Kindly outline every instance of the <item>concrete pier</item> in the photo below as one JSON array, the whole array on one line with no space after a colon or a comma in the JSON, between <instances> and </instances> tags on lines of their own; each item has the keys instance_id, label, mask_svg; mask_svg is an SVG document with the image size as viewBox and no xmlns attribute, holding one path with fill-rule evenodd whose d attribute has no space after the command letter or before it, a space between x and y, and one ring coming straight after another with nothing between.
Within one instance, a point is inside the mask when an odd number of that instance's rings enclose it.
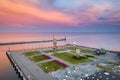
<instances>
[{"instance_id":1,"label":"concrete pier","mask_svg":"<svg viewBox=\"0 0 120 80\"><path fill-rule=\"evenodd\" d=\"M46 73L34 63L32 62L21 53L19 52L7 51L6 55L7 55L11 63L16 71L16 72L19 76L19 78L20 76L22 80L56 80L56 79L47 73Z\"/></svg>"},{"instance_id":2,"label":"concrete pier","mask_svg":"<svg viewBox=\"0 0 120 80\"><path fill-rule=\"evenodd\" d=\"M23 44L34 43L38 43L49 42L53 42L53 40L45 40L39 41L40 40L36 41L29 41L17 42L6 42L0 43L0 45L6 45L19 44ZM66 41L66 38L62 39L58 39L55 41Z\"/></svg>"}]
</instances>

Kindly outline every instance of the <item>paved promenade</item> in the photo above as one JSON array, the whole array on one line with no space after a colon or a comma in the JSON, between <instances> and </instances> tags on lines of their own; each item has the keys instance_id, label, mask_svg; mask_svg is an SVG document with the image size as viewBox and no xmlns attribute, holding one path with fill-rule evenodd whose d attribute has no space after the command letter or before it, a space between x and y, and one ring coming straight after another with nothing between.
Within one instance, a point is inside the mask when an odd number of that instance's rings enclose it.
<instances>
[{"instance_id":1,"label":"paved promenade","mask_svg":"<svg viewBox=\"0 0 120 80\"><path fill-rule=\"evenodd\" d=\"M42 69L37 66L37 64L32 62L26 57L21 53L19 52L8 52L11 54L9 54L13 60L17 63L16 65L18 66L19 65L20 70L22 71L25 76L27 76L27 79L25 80L57 80L50 75L44 72Z\"/></svg>"},{"instance_id":2,"label":"paved promenade","mask_svg":"<svg viewBox=\"0 0 120 80\"><path fill-rule=\"evenodd\" d=\"M24 52L17 52L13 51L9 52L10 57L14 60L16 64L20 69L26 77L26 80L80 80L81 78L85 78L85 80L93 80L91 79L87 79L84 77L88 76L86 77L93 75L97 72L101 71L102 70L95 66L97 65L97 64L109 62L117 62L120 60L116 57L117 55L118 54L114 54L110 52L108 52L104 55L98 55L100 56L93 54L95 53L89 53L90 56L91 55L97 57L87 62L78 64L76 65L74 65L70 63L58 58L51 55L53 53L46 53L43 51L48 49L44 49L42 50L37 50L39 51L43 54L48 56L52 58L51 59L45 60L38 62L34 63L28 59L30 58L28 57L27 57L22 54ZM68 65L68 67L64 69L60 69L56 71L54 71L50 73L49 74L44 72L43 69L42 69L38 66L37 66L38 64L50 61L52 61L53 60L57 60ZM37 55L32 55L34 56L29 56L32 57ZM69 52L70 52L70 50L66 50ZM88 54L88 53L82 53L84 54ZM67 72L67 76L66 78L66 74ZM86 49L85 47L84 49Z\"/></svg>"}]
</instances>

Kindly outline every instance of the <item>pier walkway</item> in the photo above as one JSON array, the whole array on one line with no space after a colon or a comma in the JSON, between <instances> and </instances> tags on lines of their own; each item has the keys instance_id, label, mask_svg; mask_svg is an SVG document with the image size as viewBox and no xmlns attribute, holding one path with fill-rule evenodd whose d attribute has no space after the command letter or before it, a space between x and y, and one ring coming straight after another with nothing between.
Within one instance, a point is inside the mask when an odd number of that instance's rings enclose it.
<instances>
[{"instance_id":1,"label":"pier walkway","mask_svg":"<svg viewBox=\"0 0 120 80\"><path fill-rule=\"evenodd\" d=\"M8 56L14 60L14 64L21 69L18 70L20 70L22 74L25 74L23 75L25 78L25 80L57 80L50 75L46 73L40 68L36 65L38 64L32 62L21 53L19 52L6 52L10 55Z\"/></svg>"},{"instance_id":2,"label":"pier walkway","mask_svg":"<svg viewBox=\"0 0 120 80\"><path fill-rule=\"evenodd\" d=\"M6 45L19 44L23 44L34 43L38 43L49 42L53 42L55 40L43 40L39 41L40 40L36 41L27 41L15 42L4 42L0 43L0 45ZM66 38L62 39L56 39L56 41L66 41Z\"/></svg>"}]
</instances>

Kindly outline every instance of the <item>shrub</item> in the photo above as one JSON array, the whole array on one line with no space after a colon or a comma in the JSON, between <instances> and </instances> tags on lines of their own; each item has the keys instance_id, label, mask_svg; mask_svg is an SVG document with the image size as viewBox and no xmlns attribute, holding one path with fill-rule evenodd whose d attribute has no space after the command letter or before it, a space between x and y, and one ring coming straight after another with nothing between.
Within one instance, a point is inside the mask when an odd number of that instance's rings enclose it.
<instances>
[{"instance_id":1,"label":"shrub","mask_svg":"<svg viewBox=\"0 0 120 80\"><path fill-rule=\"evenodd\" d=\"M97 55L107 54L106 53L107 51L105 49L101 48L101 49L96 50Z\"/></svg>"},{"instance_id":2,"label":"shrub","mask_svg":"<svg viewBox=\"0 0 120 80\"><path fill-rule=\"evenodd\" d=\"M77 60L85 59L88 57L82 56L73 56L74 59L79 59Z\"/></svg>"},{"instance_id":3,"label":"shrub","mask_svg":"<svg viewBox=\"0 0 120 80\"><path fill-rule=\"evenodd\" d=\"M48 59L50 59L52 58L47 55L44 55L44 53L42 56Z\"/></svg>"}]
</instances>

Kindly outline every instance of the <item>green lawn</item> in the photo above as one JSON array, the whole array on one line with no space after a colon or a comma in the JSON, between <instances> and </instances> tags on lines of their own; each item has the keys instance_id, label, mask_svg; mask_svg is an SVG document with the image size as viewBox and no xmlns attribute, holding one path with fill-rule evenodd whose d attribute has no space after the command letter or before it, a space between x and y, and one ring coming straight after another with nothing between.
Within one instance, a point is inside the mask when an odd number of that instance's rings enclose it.
<instances>
[{"instance_id":1,"label":"green lawn","mask_svg":"<svg viewBox=\"0 0 120 80\"><path fill-rule=\"evenodd\" d=\"M67 47L67 49L74 50L75 50L76 47Z\"/></svg>"},{"instance_id":2,"label":"green lawn","mask_svg":"<svg viewBox=\"0 0 120 80\"><path fill-rule=\"evenodd\" d=\"M108 64L111 64L115 66L120 66L120 62L108 62Z\"/></svg>"},{"instance_id":3,"label":"green lawn","mask_svg":"<svg viewBox=\"0 0 120 80\"><path fill-rule=\"evenodd\" d=\"M47 60L47 58L45 58L45 57L41 55L37 55L37 56L30 57L30 60L34 62L39 62L40 61Z\"/></svg>"},{"instance_id":4,"label":"green lawn","mask_svg":"<svg viewBox=\"0 0 120 80\"><path fill-rule=\"evenodd\" d=\"M111 68L105 67L106 66L102 66L98 64L97 66L96 64L97 67L106 71L108 71L118 75L120 75L119 73L115 71ZM114 62L110 62L110 64L114 64ZM116 61L115 64L116 66Z\"/></svg>"},{"instance_id":5,"label":"green lawn","mask_svg":"<svg viewBox=\"0 0 120 80\"><path fill-rule=\"evenodd\" d=\"M80 51L83 53L89 53L93 52L93 50L87 49L81 49L80 47ZM66 47L71 50L75 50L75 47Z\"/></svg>"},{"instance_id":6,"label":"green lawn","mask_svg":"<svg viewBox=\"0 0 120 80\"><path fill-rule=\"evenodd\" d=\"M45 72L49 72L57 70L61 68L63 68L63 66L58 64L57 63L53 61L48 61L50 62L46 62L44 63L38 64L40 68L41 67Z\"/></svg>"},{"instance_id":7,"label":"green lawn","mask_svg":"<svg viewBox=\"0 0 120 80\"><path fill-rule=\"evenodd\" d=\"M98 68L108 71L112 71L112 68L104 67L106 66L96 65Z\"/></svg>"},{"instance_id":8,"label":"green lawn","mask_svg":"<svg viewBox=\"0 0 120 80\"><path fill-rule=\"evenodd\" d=\"M71 63L74 64L76 64L84 62L91 60L87 58L88 57L80 56L78 59L73 56L75 55L67 52L62 52L64 53L60 53L52 54L52 55L61 59Z\"/></svg>"},{"instance_id":9,"label":"green lawn","mask_svg":"<svg viewBox=\"0 0 120 80\"><path fill-rule=\"evenodd\" d=\"M80 49L82 53L90 53L94 51L87 49Z\"/></svg>"},{"instance_id":10,"label":"green lawn","mask_svg":"<svg viewBox=\"0 0 120 80\"><path fill-rule=\"evenodd\" d=\"M43 51L46 53L50 53L55 51L52 49L48 50ZM64 51L66 49L57 49L57 51Z\"/></svg>"},{"instance_id":11,"label":"green lawn","mask_svg":"<svg viewBox=\"0 0 120 80\"><path fill-rule=\"evenodd\" d=\"M26 56L31 56L36 54L40 54L40 51L31 51L29 52L22 53Z\"/></svg>"}]
</instances>

